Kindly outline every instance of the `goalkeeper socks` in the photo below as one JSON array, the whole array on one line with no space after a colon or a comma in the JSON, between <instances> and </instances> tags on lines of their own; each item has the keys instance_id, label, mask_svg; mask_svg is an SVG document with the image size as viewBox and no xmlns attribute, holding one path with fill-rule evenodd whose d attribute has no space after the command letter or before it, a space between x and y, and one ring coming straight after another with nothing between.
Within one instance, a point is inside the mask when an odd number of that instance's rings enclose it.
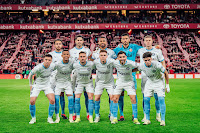
<instances>
[{"instance_id":1,"label":"goalkeeper socks","mask_svg":"<svg viewBox=\"0 0 200 133\"><path fill-rule=\"evenodd\" d=\"M48 117L51 118L52 118L55 108L55 104L50 104L49 102L49 112Z\"/></svg>"},{"instance_id":2,"label":"goalkeeper socks","mask_svg":"<svg viewBox=\"0 0 200 133\"><path fill-rule=\"evenodd\" d=\"M117 118L118 108L118 103L113 103L112 107L113 109L113 114L114 118Z\"/></svg>"},{"instance_id":3,"label":"goalkeeper socks","mask_svg":"<svg viewBox=\"0 0 200 133\"><path fill-rule=\"evenodd\" d=\"M124 116L123 112L124 100L124 96L120 96L118 103L119 104L120 116Z\"/></svg>"},{"instance_id":4,"label":"goalkeeper socks","mask_svg":"<svg viewBox=\"0 0 200 133\"><path fill-rule=\"evenodd\" d=\"M30 103L29 107L30 113L32 118L35 118L36 110L36 109L35 105L31 105Z\"/></svg>"},{"instance_id":5,"label":"goalkeeper socks","mask_svg":"<svg viewBox=\"0 0 200 133\"><path fill-rule=\"evenodd\" d=\"M132 116L133 114L134 118L137 118L137 112L138 114L137 109L137 104L132 104Z\"/></svg>"},{"instance_id":6,"label":"goalkeeper socks","mask_svg":"<svg viewBox=\"0 0 200 133\"><path fill-rule=\"evenodd\" d=\"M150 97L144 97L144 109L145 107L146 120L150 120Z\"/></svg>"},{"instance_id":7,"label":"goalkeeper socks","mask_svg":"<svg viewBox=\"0 0 200 133\"><path fill-rule=\"evenodd\" d=\"M69 114L73 114L74 104L74 100L73 96L68 96L68 104Z\"/></svg>"},{"instance_id":8,"label":"goalkeeper socks","mask_svg":"<svg viewBox=\"0 0 200 133\"><path fill-rule=\"evenodd\" d=\"M88 96L87 92L84 92L85 100L86 112L89 113L88 106Z\"/></svg>"},{"instance_id":9,"label":"goalkeeper socks","mask_svg":"<svg viewBox=\"0 0 200 133\"><path fill-rule=\"evenodd\" d=\"M60 102L62 113L63 114L65 114L65 100L64 96L60 96Z\"/></svg>"},{"instance_id":10,"label":"goalkeeper socks","mask_svg":"<svg viewBox=\"0 0 200 133\"><path fill-rule=\"evenodd\" d=\"M89 109L89 113L90 117L93 116L94 104L93 100L89 100L88 109Z\"/></svg>"},{"instance_id":11,"label":"goalkeeper socks","mask_svg":"<svg viewBox=\"0 0 200 133\"><path fill-rule=\"evenodd\" d=\"M95 113L96 117L99 117L99 113L100 105L100 101L95 101Z\"/></svg>"},{"instance_id":12,"label":"goalkeeper socks","mask_svg":"<svg viewBox=\"0 0 200 133\"><path fill-rule=\"evenodd\" d=\"M156 112L156 113L160 113L160 106L157 93L154 93L155 102Z\"/></svg>"},{"instance_id":13,"label":"goalkeeper socks","mask_svg":"<svg viewBox=\"0 0 200 133\"><path fill-rule=\"evenodd\" d=\"M75 98L75 107L76 115L79 115L80 117L80 108L81 110L80 102L80 98Z\"/></svg>"},{"instance_id":14,"label":"goalkeeper socks","mask_svg":"<svg viewBox=\"0 0 200 133\"><path fill-rule=\"evenodd\" d=\"M158 97L159 103L160 103L161 115L161 120L165 121L166 108L165 101L164 97Z\"/></svg>"},{"instance_id":15,"label":"goalkeeper socks","mask_svg":"<svg viewBox=\"0 0 200 133\"><path fill-rule=\"evenodd\" d=\"M59 114L59 102L60 96L59 95L55 95L55 114Z\"/></svg>"}]
</instances>

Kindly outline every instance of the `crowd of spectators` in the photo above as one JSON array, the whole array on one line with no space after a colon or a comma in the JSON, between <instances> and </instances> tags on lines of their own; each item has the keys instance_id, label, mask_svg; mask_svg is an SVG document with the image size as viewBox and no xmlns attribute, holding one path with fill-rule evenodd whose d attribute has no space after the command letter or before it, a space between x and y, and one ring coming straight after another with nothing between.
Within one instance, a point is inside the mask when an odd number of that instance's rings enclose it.
<instances>
[{"instance_id":1,"label":"crowd of spectators","mask_svg":"<svg viewBox=\"0 0 200 133\"><path fill-rule=\"evenodd\" d=\"M186 13L183 11L181 11L177 13L168 13L164 11L162 12L164 13L151 13L147 11L143 11L139 13L129 13L131 14L125 16L124 14L110 14L98 13L78 14L67 14L65 15L61 13L50 14L47 16L43 16L40 14L25 14L27 13L21 14L13 14L1 13L0 16L2 18L0 21L1 24L9 23L18 24L30 23L34 24L55 23L200 23L200 16L198 15L200 12L192 13Z\"/></svg>"},{"instance_id":2,"label":"crowd of spectators","mask_svg":"<svg viewBox=\"0 0 200 133\"><path fill-rule=\"evenodd\" d=\"M108 43L108 48L114 49L120 42L120 38L121 32L117 31L109 33L110 32L96 32L90 33L92 32L87 31L80 33L80 31L76 32L64 32L50 31L46 31L44 34L40 33L27 32L11 33L0 37L0 48L6 40L8 40L1 54L0 65L0 73L22 73L25 75L37 64L41 63L43 55L50 52L55 48L52 47L55 38L60 38L64 43L64 48L69 48L69 45L75 45L73 41L75 35L80 34L84 37L84 45L90 48L91 40L93 40L93 42L98 48L98 38L103 35L107 37ZM164 48L167 52L167 57L165 55L165 61L168 57L171 63L167 63L167 68L170 73L200 73L200 48L195 39L193 33L179 31L173 32L163 32L159 31L157 34L162 38L164 47L162 49L164 52ZM136 43L134 44L142 45L143 38L140 33L133 33L130 36L131 43ZM13 58L13 53L15 52L20 40L22 37L22 35L26 35L20 47L20 50L14 58L11 65L10 64L6 70L5 68L6 64L8 63L11 58ZM186 56L178 45L176 39L181 38L181 47L186 51L189 56L190 64L185 57ZM158 40L155 33L152 33L154 44L152 45L159 45ZM138 57L135 61L139 61Z\"/></svg>"}]
</instances>

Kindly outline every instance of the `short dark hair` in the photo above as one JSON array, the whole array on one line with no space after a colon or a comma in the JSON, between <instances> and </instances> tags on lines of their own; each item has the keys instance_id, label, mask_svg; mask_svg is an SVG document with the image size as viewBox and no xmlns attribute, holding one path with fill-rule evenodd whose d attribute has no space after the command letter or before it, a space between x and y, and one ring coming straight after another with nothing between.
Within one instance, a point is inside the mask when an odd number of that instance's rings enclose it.
<instances>
[{"instance_id":1,"label":"short dark hair","mask_svg":"<svg viewBox=\"0 0 200 133\"><path fill-rule=\"evenodd\" d=\"M104 52L107 53L107 51L105 50L100 50L100 53Z\"/></svg>"},{"instance_id":2,"label":"short dark hair","mask_svg":"<svg viewBox=\"0 0 200 133\"><path fill-rule=\"evenodd\" d=\"M143 58L147 58L152 56L152 53L150 52L146 52L143 54Z\"/></svg>"},{"instance_id":3,"label":"short dark hair","mask_svg":"<svg viewBox=\"0 0 200 133\"><path fill-rule=\"evenodd\" d=\"M128 33L124 33L120 36L122 37L123 36L128 36L129 38L129 34Z\"/></svg>"},{"instance_id":4,"label":"short dark hair","mask_svg":"<svg viewBox=\"0 0 200 133\"><path fill-rule=\"evenodd\" d=\"M69 53L69 50L67 49L63 49L63 53L64 51L68 51Z\"/></svg>"},{"instance_id":5,"label":"short dark hair","mask_svg":"<svg viewBox=\"0 0 200 133\"><path fill-rule=\"evenodd\" d=\"M125 54L125 55L127 54L123 51L121 51L116 55L119 56L121 54Z\"/></svg>"},{"instance_id":6,"label":"short dark hair","mask_svg":"<svg viewBox=\"0 0 200 133\"><path fill-rule=\"evenodd\" d=\"M79 35L78 34L75 38L75 40L78 40L76 39L80 37L84 40L83 36Z\"/></svg>"},{"instance_id":7,"label":"short dark hair","mask_svg":"<svg viewBox=\"0 0 200 133\"><path fill-rule=\"evenodd\" d=\"M102 38L106 39L107 42L107 38L103 36L100 36L98 39L98 41Z\"/></svg>"},{"instance_id":8,"label":"short dark hair","mask_svg":"<svg viewBox=\"0 0 200 133\"><path fill-rule=\"evenodd\" d=\"M52 55L51 54L47 54L43 57L46 58L44 57L48 57L52 58Z\"/></svg>"},{"instance_id":9,"label":"short dark hair","mask_svg":"<svg viewBox=\"0 0 200 133\"><path fill-rule=\"evenodd\" d=\"M79 55L83 53L86 54L86 52L82 51L79 53Z\"/></svg>"},{"instance_id":10,"label":"short dark hair","mask_svg":"<svg viewBox=\"0 0 200 133\"><path fill-rule=\"evenodd\" d=\"M55 42L59 41L63 44L62 40L58 39L55 39L54 42L55 45Z\"/></svg>"}]
</instances>

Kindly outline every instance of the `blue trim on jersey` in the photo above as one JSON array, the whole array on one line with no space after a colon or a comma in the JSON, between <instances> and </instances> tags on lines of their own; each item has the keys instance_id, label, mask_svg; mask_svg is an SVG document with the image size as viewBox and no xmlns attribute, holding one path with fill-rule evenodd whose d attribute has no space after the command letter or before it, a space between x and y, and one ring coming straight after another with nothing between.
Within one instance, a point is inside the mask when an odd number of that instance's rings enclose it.
<instances>
[{"instance_id":1,"label":"blue trim on jersey","mask_svg":"<svg viewBox=\"0 0 200 133\"><path fill-rule=\"evenodd\" d=\"M165 61L164 60L164 59L160 61L159 62Z\"/></svg>"},{"instance_id":2,"label":"blue trim on jersey","mask_svg":"<svg viewBox=\"0 0 200 133\"><path fill-rule=\"evenodd\" d=\"M154 49L154 48L150 49L151 50L145 49L148 51L150 51Z\"/></svg>"},{"instance_id":3,"label":"blue trim on jersey","mask_svg":"<svg viewBox=\"0 0 200 133\"><path fill-rule=\"evenodd\" d=\"M56 52L55 50L55 53L62 53L62 51L60 52Z\"/></svg>"},{"instance_id":4,"label":"blue trim on jersey","mask_svg":"<svg viewBox=\"0 0 200 133\"><path fill-rule=\"evenodd\" d=\"M69 59L67 63L64 63L62 59L62 63L64 64L68 64L69 63Z\"/></svg>"},{"instance_id":5,"label":"blue trim on jersey","mask_svg":"<svg viewBox=\"0 0 200 133\"><path fill-rule=\"evenodd\" d=\"M79 64L82 66L86 66L87 62L86 60L86 64L85 65L81 65L79 60Z\"/></svg>"},{"instance_id":6,"label":"blue trim on jersey","mask_svg":"<svg viewBox=\"0 0 200 133\"><path fill-rule=\"evenodd\" d=\"M145 66L149 68L150 67L153 65L151 64L149 67L147 66L146 65L144 62Z\"/></svg>"},{"instance_id":7,"label":"blue trim on jersey","mask_svg":"<svg viewBox=\"0 0 200 133\"><path fill-rule=\"evenodd\" d=\"M91 58L94 60L95 60L92 56Z\"/></svg>"},{"instance_id":8,"label":"blue trim on jersey","mask_svg":"<svg viewBox=\"0 0 200 133\"><path fill-rule=\"evenodd\" d=\"M82 48L78 49L80 48L74 47L78 50L79 50L83 48L83 45Z\"/></svg>"},{"instance_id":9,"label":"blue trim on jersey","mask_svg":"<svg viewBox=\"0 0 200 133\"><path fill-rule=\"evenodd\" d=\"M50 66L47 68L45 68L43 64L42 65L45 69L48 69Z\"/></svg>"},{"instance_id":10,"label":"blue trim on jersey","mask_svg":"<svg viewBox=\"0 0 200 133\"><path fill-rule=\"evenodd\" d=\"M108 48L105 48L107 49L103 49L107 51ZM100 50L102 50L101 48Z\"/></svg>"}]
</instances>

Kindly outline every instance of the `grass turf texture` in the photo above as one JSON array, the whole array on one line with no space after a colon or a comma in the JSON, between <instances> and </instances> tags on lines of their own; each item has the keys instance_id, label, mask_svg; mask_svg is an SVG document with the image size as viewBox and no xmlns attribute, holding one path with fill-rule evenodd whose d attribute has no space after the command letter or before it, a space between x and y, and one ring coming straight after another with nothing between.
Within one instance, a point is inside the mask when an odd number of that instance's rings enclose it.
<instances>
[{"instance_id":1,"label":"grass turf texture","mask_svg":"<svg viewBox=\"0 0 200 133\"><path fill-rule=\"evenodd\" d=\"M81 123L70 123L66 120L61 119L61 122L58 124L51 124L47 123L48 109L49 103L43 92L41 92L36 102L36 109L37 123L29 126L29 122L31 118L29 111L29 95L30 91L28 83L28 80L0 80L0 132L71 132L105 132L141 132L139 133L146 132L144 133L151 132L192 132L199 132L200 127L199 116L199 112L200 108L199 104L200 88L199 90L200 83L200 79L171 79L170 84L171 92L168 94L166 94L166 126L162 128L159 124L155 119L156 115L155 109L154 98L151 98L151 113L150 115L151 125L136 125L131 121L132 117L132 109L130 99L125 92L125 104L124 109L125 121L119 123L114 125L111 124L108 118L109 108L108 100L108 96L105 90L101 98L101 104L100 108L101 120L99 123L90 124L86 119L86 114L84 100L84 95L82 95L81 100ZM137 95L138 93L138 116L140 122L143 118L142 103L142 97L141 90L140 86L141 80L137 80L138 86ZM68 117L68 106L67 97L65 97L66 103L66 114ZM54 117L55 120L55 114Z\"/></svg>"}]
</instances>

